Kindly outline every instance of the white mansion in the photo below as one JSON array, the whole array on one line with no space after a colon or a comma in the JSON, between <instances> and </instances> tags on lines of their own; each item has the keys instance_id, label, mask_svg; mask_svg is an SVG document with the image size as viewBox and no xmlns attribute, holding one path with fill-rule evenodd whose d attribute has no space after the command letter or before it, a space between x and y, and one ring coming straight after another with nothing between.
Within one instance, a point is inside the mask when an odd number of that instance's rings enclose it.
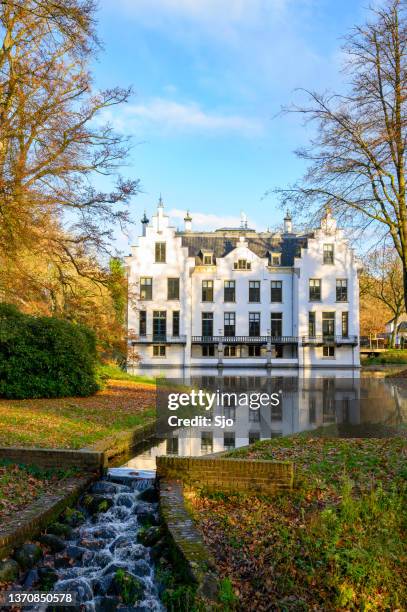
<instances>
[{"instance_id":1,"label":"white mansion","mask_svg":"<svg viewBox=\"0 0 407 612\"><path fill-rule=\"evenodd\" d=\"M358 367L359 303L358 264L352 249L328 208L317 230L304 234L295 234L289 214L285 217L283 233L255 232L243 222L241 228L225 228L210 232L196 232L192 230L192 219L187 212L183 232L171 227L160 197L157 211L150 222L144 214L142 235L126 260L129 284L128 326L129 366L162 368L169 367L241 366L250 367Z\"/></svg>"}]
</instances>

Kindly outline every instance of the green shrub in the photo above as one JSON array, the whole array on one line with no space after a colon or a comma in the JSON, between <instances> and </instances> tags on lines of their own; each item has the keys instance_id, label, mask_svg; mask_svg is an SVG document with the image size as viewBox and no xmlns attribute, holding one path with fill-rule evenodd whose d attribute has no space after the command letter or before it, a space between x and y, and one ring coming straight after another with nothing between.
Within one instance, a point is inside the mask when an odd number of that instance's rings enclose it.
<instances>
[{"instance_id":1,"label":"green shrub","mask_svg":"<svg viewBox=\"0 0 407 612\"><path fill-rule=\"evenodd\" d=\"M0 304L0 396L8 398L45 398L90 395L98 390L95 373L96 367L96 339L94 333L86 327L74 324L60 319L47 317L35 317L21 313L12 305Z\"/></svg>"}]
</instances>

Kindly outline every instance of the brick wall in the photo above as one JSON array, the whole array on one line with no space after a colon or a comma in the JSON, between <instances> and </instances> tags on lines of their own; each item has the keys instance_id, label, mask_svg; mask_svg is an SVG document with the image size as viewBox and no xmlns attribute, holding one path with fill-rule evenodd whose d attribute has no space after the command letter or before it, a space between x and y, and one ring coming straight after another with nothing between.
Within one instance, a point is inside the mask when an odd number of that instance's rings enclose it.
<instances>
[{"instance_id":1,"label":"brick wall","mask_svg":"<svg viewBox=\"0 0 407 612\"><path fill-rule=\"evenodd\" d=\"M48 524L54 520L62 513L65 508L74 504L79 496L88 486L94 480L94 476L89 475L85 477L69 479L59 483L57 489L50 491L46 493L29 505L22 509L8 520L6 526L0 525L0 559L3 559L10 555L14 549L28 540L36 537L46 528Z\"/></svg>"},{"instance_id":2,"label":"brick wall","mask_svg":"<svg viewBox=\"0 0 407 612\"><path fill-rule=\"evenodd\" d=\"M191 486L200 488L204 487L210 490L253 492L264 494L271 494L281 490L291 489L293 485L294 470L292 462L268 461L252 461L243 459L227 458L203 458L191 457L187 458L163 456L156 458L158 477L167 480L180 480Z\"/></svg>"},{"instance_id":3,"label":"brick wall","mask_svg":"<svg viewBox=\"0 0 407 612\"><path fill-rule=\"evenodd\" d=\"M104 460L103 452L66 450L56 449L20 448L14 447L0 447L0 461L5 460L14 462L20 464L34 465L43 469L49 469L53 468L60 469L64 469L76 467L88 471L99 471L103 468Z\"/></svg>"}]
</instances>

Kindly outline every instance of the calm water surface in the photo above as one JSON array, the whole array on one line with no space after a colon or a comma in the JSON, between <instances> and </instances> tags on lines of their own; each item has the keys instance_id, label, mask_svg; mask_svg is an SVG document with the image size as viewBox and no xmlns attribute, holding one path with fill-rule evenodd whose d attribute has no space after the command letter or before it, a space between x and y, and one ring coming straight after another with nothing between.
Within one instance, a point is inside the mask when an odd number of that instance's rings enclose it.
<instances>
[{"instance_id":1,"label":"calm water surface","mask_svg":"<svg viewBox=\"0 0 407 612\"><path fill-rule=\"evenodd\" d=\"M345 437L390 436L405 428L407 421L407 378L388 377L404 367L379 367L363 370L312 370L303 372L272 369L269 373L263 370L229 369L220 372L216 369L176 371L165 372L165 377L198 389L231 393L238 398L244 393L280 391L282 400L277 407L265 406L253 411L247 406L215 406L212 415L223 416L233 422L223 428L217 427L180 428L166 435L161 435L126 461L123 465L136 469L155 470L155 457L162 455L189 456L201 456L245 446L256 441L307 431L315 430L316 434L327 433L331 436ZM158 375L157 373L142 371L146 374Z\"/></svg>"}]
</instances>

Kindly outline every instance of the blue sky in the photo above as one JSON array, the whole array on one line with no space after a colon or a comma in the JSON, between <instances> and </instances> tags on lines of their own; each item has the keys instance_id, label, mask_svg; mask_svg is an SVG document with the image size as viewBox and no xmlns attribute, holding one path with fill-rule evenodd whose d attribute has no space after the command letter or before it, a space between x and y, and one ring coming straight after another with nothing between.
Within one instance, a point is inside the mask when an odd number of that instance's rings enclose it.
<instances>
[{"instance_id":1,"label":"blue sky","mask_svg":"<svg viewBox=\"0 0 407 612\"><path fill-rule=\"evenodd\" d=\"M99 31L104 47L93 67L96 87L133 85L135 92L129 104L111 113L108 117L119 130L133 137L134 147L125 175L140 179L143 192L132 203L133 217L138 221L144 209L151 215L160 192L175 224L182 226L183 211L190 209L195 230L238 223L241 210L247 214L251 226L261 229L278 225L283 215L274 196L263 197L268 190L291 183L302 176L305 165L294 156L294 150L308 141L311 128L304 126L297 115L276 116L282 106L300 99L296 88L303 87L316 90L339 89L343 86L341 38L351 27L365 19L367 2L360 0L180 0L100 0ZM125 238L120 236L118 243L124 251L128 250ZM130 242L138 235L138 225L130 233Z\"/></svg>"}]
</instances>

